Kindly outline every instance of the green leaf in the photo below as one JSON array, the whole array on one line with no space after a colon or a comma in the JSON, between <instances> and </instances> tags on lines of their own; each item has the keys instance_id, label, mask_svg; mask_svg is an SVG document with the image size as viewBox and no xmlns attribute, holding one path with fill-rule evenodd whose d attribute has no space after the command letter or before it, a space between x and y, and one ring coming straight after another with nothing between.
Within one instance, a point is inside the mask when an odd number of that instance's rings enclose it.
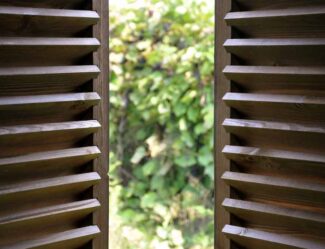
<instances>
[{"instance_id":1,"label":"green leaf","mask_svg":"<svg viewBox=\"0 0 325 249\"><path fill-rule=\"evenodd\" d=\"M141 207L144 208L150 208L154 207L154 206L158 199L158 195L157 194L153 192L150 192L146 194L141 198Z\"/></svg>"},{"instance_id":2,"label":"green leaf","mask_svg":"<svg viewBox=\"0 0 325 249\"><path fill-rule=\"evenodd\" d=\"M198 108L196 108L192 107L191 109L190 107L187 113L187 116L189 120L193 122L197 122L197 121L199 117L200 112Z\"/></svg>"},{"instance_id":3,"label":"green leaf","mask_svg":"<svg viewBox=\"0 0 325 249\"><path fill-rule=\"evenodd\" d=\"M207 131L206 126L205 128L203 124L197 124L194 129L195 134L198 135L205 133Z\"/></svg>"},{"instance_id":4,"label":"green leaf","mask_svg":"<svg viewBox=\"0 0 325 249\"><path fill-rule=\"evenodd\" d=\"M181 140L186 144L186 146L190 147L190 148L194 146L194 140L189 132L182 132L181 136Z\"/></svg>"},{"instance_id":5,"label":"green leaf","mask_svg":"<svg viewBox=\"0 0 325 249\"><path fill-rule=\"evenodd\" d=\"M153 174L157 169L157 162L155 160L151 160L145 164L142 168L143 173L145 176L149 176Z\"/></svg>"},{"instance_id":6,"label":"green leaf","mask_svg":"<svg viewBox=\"0 0 325 249\"><path fill-rule=\"evenodd\" d=\"M210 166L205 168L205 169L204 173L210 177L212 179L214 179L214 166L212 165Z\"/></svg>"},{"instance_id":7,"label":"green leaf","mask_svg":"<svg viewBox=\"0 0 325 249\"><path fill-rule=\"evenodd\" d=\"M196 164L196 160L194 155L188 154L190 155L182 155L178 157L176 157L175 162L178 165L182 167L190 167Z\"/></svg>"},{"instance_id":8,"label":"green leaf","mask_svg":"<svg viewBox=\"0 0 325 249\"><path fill-rule=\"evenodd\" d=\"M128 220L136 216L137 214L137 212L131 209L125 209L127 210L123 210L120 214L120 216L126 220Z\"/></svg>"},{"instance_id":9,"label":"green leaf","mask_svg":"<svg viewBox=\"0 0 325 249\"><path fill-rule=\"evenodd\" d=\"M186 105L179 102L175 105L175 106L173 110L176 116L179 117L186 113L187 108Z\"/></svg>"},{"instance_id":10,"label":"green leaf","mask_svg":"<svg viewBox=\"0 0 325 249\"><path fill-rule=\"evenodd\" d=\"M154 176L151 180L150 186L152 190L160 190L164 188L164 184L165 182L164 177L160 176Z\"/></svg>"},{"instance_id":11,"label":"green leaf","mask_svg":"<svg viewBox=\"0 0 325 249\"><path fill-rule=\"evenodd\" d=\"M207 167L213 164L213 154L212 149L210 150L206 145L199 150L198 158L198 162L203 166Z\"/></svg>"}]
</instances>

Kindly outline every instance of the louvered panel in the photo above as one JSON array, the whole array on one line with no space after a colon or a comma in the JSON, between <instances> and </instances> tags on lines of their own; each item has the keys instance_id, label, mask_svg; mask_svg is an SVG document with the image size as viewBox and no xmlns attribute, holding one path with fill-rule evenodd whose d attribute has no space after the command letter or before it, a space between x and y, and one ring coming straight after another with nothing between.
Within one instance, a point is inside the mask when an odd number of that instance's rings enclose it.
<instances>
[{"instance_id":1,"label":"louvered panel","mask_svg":"<svg viewBox=\"0 0 325 249\"><path fill-rule=\"evenodd\" d=\"M223 0L219 12L228 26L222 26L228 30L217 37L218 46L223 52L217 51L217 63L223 63L223 67L218 69L217 74L222 74L217 83L218 132L215 139L223 139L217 146L217 204L220 210L218 237L222 244L217 241L217 247L228 249L235 248L253 249L258 248L303 248L307 249L325 248L325 235L324 231L325 217L325 177L324 173L325 161L324 155L325 143L325 60L325 2L320 0L312 1L300 0L296 1L278 0L273 1L259 0L234 0L228 5Z\"/></svg>"},{"instance_id":2,"label":"louvered panel","mask_svg":"<svg viewBox=\"0 0 325 249\"><path fill-rule=\"evenodd\" d=\"M107 137L103 134L107 134L107 81L107 16L108 8L103 1L74 0L70 1L30 0L0 0L0 248L107 248L107 196Z\"/></svg>"}]
</instances>

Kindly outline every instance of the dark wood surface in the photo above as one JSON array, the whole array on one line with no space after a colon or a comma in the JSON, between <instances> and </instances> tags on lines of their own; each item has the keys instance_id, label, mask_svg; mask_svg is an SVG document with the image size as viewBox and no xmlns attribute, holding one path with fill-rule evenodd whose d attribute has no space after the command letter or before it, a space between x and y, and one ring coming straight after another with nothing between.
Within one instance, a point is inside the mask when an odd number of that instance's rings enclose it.
<instances>
[{"instance_id":1,"label":"dark wood surface","mask_svg":"<svg viewBox=\"0 0 325 249\"><path fill-rule=\"evenodd\" d=\"M222 123L224 119L230 116L230 108L221 100L225 93L229 92L231 88L229 80L221 73L225 66L231 64L231 57L223 48L223 44L231 35L231 29L226 24L223 18L231 9L232 4L231 1L216 1L216 8L215 23L217 23L215 37L215 77L217 83L215 89L215 124L214 141L215 151L214 155L215 169L215 203L216 201L215 210L215 240L214 247L218 249L226 249L230 248L230 242L222 232L222 228L231 221L231 215L221 205L224 199L225 198L230 196L230 186L220 179L223 173L230 170L230 161L225 158L221 152L222 148L226 145L230 143L230 136L222 127Z\"/></svg>"},{"instance_id":2,"label":"dark wood surface","mask_svg":"<svg viewBox=\"0 0 325 249\"><path fill-rule=\"evenodd\" d=\"M63 248L68 249L85 248L104 249L108 247L108 185L107 181L108 147L108 107L108 57L107 52L108 30L107 24L108 6L106 1L66 0L0 0L0 248L14 249L37 248Z\"/></svg>"},{"instance_id":3,"label":"dark wood surface","mask_svg":"<svg viewBox=\"0 0 325 249\"><path fill-rule=\"evenodd\" d=\"M325 59L325 1L321 0L310 1L304 0L291 1L287 0L242 0L224 1L216 1L219 7L232 3L232 8L224 13L217 11L217 54L225 56L217 57L216 100L217 105L216 154L216 170L217 210L216 215L218 235L216 245L222 243L221 249L252 249L263 248L282 249L286 248L315 249L325 248L325 170ZM228 133L228 140L224 140L224 132Z\"/></svg>"},{"instance_id":4,"label":"dark wood surface","mask_svg":"<svg viewBox=\"0 0 325 249\"><path fill-rule=\"evenodd\" d=\"M109 115L108 100L109 91L108 68L109 61L108 52L108 34L109 30L108 23L108 0L92 0L93 6L93 11L97 12L101 18L97 25L93 26L93 37L97 38L101 43L101 47L97 52L93 54L93 63L99 67L101 71L101 75L93 81L92 87L93 91L98 93L101 96L102 100L93 110L93 119L97 120L101 123L101 127L98 132L93 135L93 144L97 146L103 153L93 161L93 169L100 175L101 179L100 183L93 188L93 196L99 200L101 204L101 208L94 212L93 219L93 223L97 225L101 231L101 235L94 239L92 244L93 248L97 248L104 249L108 248L108 216L109 212L108 207L108 167L108 133L109 135L108 129L109 125L108 120Z\"/></svg>"}]
</instances>

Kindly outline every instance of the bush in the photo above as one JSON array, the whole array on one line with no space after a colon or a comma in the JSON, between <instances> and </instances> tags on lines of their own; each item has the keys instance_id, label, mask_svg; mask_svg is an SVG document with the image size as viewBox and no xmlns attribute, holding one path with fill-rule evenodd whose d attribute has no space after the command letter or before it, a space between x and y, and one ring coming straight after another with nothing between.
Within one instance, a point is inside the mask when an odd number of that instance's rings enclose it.
<instances>
[{"instance_id":1,"label":"bush","mask_svg":"<svg viewBox=\"0 0 325 249\"><path fill-rule=\"evenodd\" d=\"M112 6L110 10L110 115L110 193L111 219L121 222L120 232L123 239L129 241L129 247L124 243L123 248L155 248L159 249L178 248L213 248L213 123L213 98L212 94L213 82L214 53L213 16L214 8L208 4L209 0L172 0L152 1L135 1L119 8Z\"/></svg>"}]
</instances>

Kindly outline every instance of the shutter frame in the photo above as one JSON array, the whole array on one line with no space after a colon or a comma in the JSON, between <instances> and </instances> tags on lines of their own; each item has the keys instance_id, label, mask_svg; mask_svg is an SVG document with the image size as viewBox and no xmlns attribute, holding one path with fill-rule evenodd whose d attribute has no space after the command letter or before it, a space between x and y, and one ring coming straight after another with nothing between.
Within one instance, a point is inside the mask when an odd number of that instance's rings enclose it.
<instances>
[{"instance_id":1,"label":"shutter frame","mask_svg":"<svg viewBox=\"0 0 325 249\"><path fill-rule=\"evenodd\" d=\"M325 50L323 43L325 36L325 1L284 1L216 0L215 105L215 172L216 204L215 221L216 227L215 248L222 249L245 248L249 249L262 248L290 248L319 249L325 247L324 222L325 204L324 193L325 187L324 160L325 144L324 129L325 63L323 57Z\"/></svg>"},{"instance_id":2,"label":"shutter frame","mask_svg":"<svg viewBox=\"0 0 325 249\"><path fill-rule=\"evenodd\" d=\"M0 98L0 248L85 248L104 249L108 247L108 87L108 0L74 0L70 1L34 0L0 0Z\"/></svg>"}]
</instances>

